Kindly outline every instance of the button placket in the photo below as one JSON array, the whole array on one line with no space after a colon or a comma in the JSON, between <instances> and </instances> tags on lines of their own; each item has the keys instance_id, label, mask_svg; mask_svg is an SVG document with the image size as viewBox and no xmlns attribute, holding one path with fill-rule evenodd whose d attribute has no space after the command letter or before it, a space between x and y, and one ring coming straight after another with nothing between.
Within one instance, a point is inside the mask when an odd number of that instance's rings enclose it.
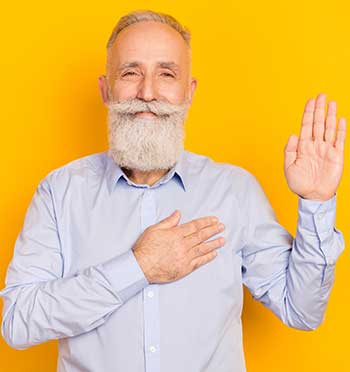
<instances>
[{"instance_id":1,"label":"button placket","mask_svg":"<svg viewBox=\"0 0 350 372\"><path fill-rule=\"evenodd\" d=\"M160 341L159 308L159 288L158 284L151 284L143 289L144 326L144 343L146 352L145 357L146 372L160 372L160 354L159 347ZM144 229L156 223L156 202L154 193L157 189L146 188L142 196L141 205L141 218L142 228Z\"/></svg>"}]
</instances>

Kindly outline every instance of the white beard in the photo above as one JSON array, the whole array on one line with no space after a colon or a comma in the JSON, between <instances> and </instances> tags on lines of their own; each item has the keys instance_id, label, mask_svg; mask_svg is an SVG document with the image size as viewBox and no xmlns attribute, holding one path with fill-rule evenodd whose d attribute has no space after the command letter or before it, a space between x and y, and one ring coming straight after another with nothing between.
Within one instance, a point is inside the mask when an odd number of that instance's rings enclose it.
<instances>
[{"instance_id":1,"label":"white beard","mask_svg":"<svg viewBox=\"0 0 350 372\"><path fill-rule=\"evenodd\" d=\"M166 169L172 168L178 160L180 154L184 147L184 122L190 105L188 101L182 104L176 105L164 102L156 101L147 102L137 99L134 99L125 101L108 103L108 138L110 153L115 162L121 167L143 171L148 171ZM135 116L134 112L150 111L159 115L153 118Z\"/></svg>"}]
</instances>

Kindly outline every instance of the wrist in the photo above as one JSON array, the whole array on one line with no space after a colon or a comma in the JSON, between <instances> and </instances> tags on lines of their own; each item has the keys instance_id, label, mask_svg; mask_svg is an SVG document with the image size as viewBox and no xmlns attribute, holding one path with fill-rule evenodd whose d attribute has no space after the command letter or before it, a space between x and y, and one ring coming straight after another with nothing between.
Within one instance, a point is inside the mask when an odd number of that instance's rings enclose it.
<instances>
[{"instance_id":1,"label":"wrist","mask_svg":"<svg viewBox=\"0 0 350 372\"><path fill-rule=\"evenodd\" d=\"M320 196L322 195L311 194L305 195L297 194L297 196L303 199L308 200L323 202L327 201L333 198L336 194L335 192L334 194L330 195L326 195Z\"/></svg>"},{"instance_id":2,"label":"wrist","mask_svg":"<svg viewBox=\"0 0 350 372\"><path fill-rule=\"evenodd\" d=\"M137 250L133 250L134 254L135 257L148 282L151 284L153 281L153 276L152 278L150 267L147 258Z\"/></svg>"}]
</instances>

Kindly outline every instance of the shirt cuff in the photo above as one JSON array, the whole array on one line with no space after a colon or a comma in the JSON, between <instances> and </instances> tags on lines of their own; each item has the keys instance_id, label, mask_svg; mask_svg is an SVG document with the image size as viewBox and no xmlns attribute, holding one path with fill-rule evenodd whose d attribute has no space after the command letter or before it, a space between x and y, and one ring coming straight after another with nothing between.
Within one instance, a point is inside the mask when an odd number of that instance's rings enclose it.
<instances>
[{"instance_id":1,"label":"shirt cuff","mask_svg":"<svg viewBox=\"0 0 350 372\"><path fill-rule=\"evenodd\" d=\"M135 295L141 290L146 287L149 283L136 259L132 249L131 249L101 264L103 272L113 288L121 299L124 302Z\"/></svg>"},{"instance_id":2,"label":"shirt cuff","mask_svg":"<svg viewBox=\"0 0 350 372\"><path fill-rule=\"evenodd\" d=\"M333 230L335 222L336 208L336 194L332 198L326 201L319 201L307 199L298 196L298 224L303 228L318 235L320 239L325 238L328 233Z\"/></svg>"}]
</instances>

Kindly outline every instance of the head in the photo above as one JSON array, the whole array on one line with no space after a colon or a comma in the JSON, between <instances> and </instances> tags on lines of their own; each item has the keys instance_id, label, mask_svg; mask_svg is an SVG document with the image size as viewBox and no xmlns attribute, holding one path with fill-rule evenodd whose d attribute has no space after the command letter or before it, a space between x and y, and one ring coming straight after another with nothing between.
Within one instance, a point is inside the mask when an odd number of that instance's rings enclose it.
<instances>
[{"instance_id":1,"label":"head","mask_svg":"<svg viewBox=\"0 0 350 372\"><path fill-rule=\"evenodd\" d=\"M197 83L196 79L192 77L191 60L190 33L171 16L151 11L137 11L128 14L121 18L113 30L107 44L106 75L99 76L99 85L102 98L108 109L108 136L111 153L114 159L118 164L127 168L149 171L157 169L168 169L174 165L183 147L184 129L184 123Z\"/></svg>"}]
</instances>

